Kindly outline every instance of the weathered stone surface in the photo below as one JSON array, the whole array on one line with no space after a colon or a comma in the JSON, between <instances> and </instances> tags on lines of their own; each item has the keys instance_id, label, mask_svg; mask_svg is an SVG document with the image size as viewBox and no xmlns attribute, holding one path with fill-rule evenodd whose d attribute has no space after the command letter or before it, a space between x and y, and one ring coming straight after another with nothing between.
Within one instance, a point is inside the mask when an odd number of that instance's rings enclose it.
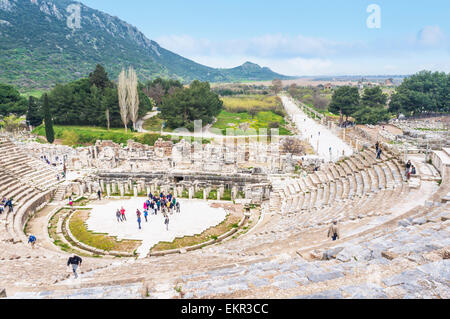
<instances>
[{"instance_id":1,"label":"weathered stone surface","mask_svg":"<svg viewBox=\"0 0 450 319\"><path fill-rule=\"evenodd\" d=\"M427 219L424 217L419 217L421 218L417 218L412 221L412 224L415 225L422 225L427 223Z\"/></svg>"},{"instance_id":2,"label":"weathered stone surface","mask_svg":"<svg viewBox=\"0 0 450 319\"><path fill-rule=\"evenodd\" d=\"M7 297L6 290L1 288L0 289L0 298L6 298Z\"/></svg>"},{"instance_id":3,"label":"weathered stone surface","mask_svg":"<svg viewBox=\"0 0 450 319\"><path fill-rule=\"evenodd\" d=\"M295 297L292 299L343 299L342 293L338 290L327 290L329 291L324 291L316 294L301 296Z\"/></svg>"},{"instance_id":4,"label":"weathered stone surface","mask_svg":"<svg viewBox=\"0 0 450 319\"><path fill-rule=\"evenodd\" d=\"M381 254L381 256L389 260L392 260L398 257L398 254L397 254L393 252L387 251L383 251Z\"/></svg>"},{"instance_id":5,"label":"weathered stone surface","mask_svg":"<svg viewBox=\"0 0 450 319\"><path fill-rule=\"evenodd\" d=\"M398 225L403 227L407 227L411 225L411 224L412 223L407 220L400 220L398 223Z\"/></svg>"},{"instance_id":6,"label":"weathered stone surface","mask_svg":"<svg viewBox=\"0 0 450 319\"><path fill-rule=\"evenodd\" d=\"M370 249L365 248L358 245L354 245L356 246L349 246L344 248L335 258L341 261L346 262L353 260L360 261L367 261L371 259L372 259L372 253Z\"/></svg>"},{"instance_id":7,"label":"weathered stone surface","mask_svg":"<svg viewBox=\"0 0 450 319\"><path fill-rule=\"evenodd\" d=\"M335 279L341 277L345 276L344 275L342 272L338 271L325 272L321 271L323 272L318 272L310 273L312 272L307 273L306 277L312 282L321 282L330 280Z\"/></svg>"},{"instance_id":8,"label":"weathered stone surface","mask_svg":"<svg viewBox=\"0 0 450 319\"><path fill-rule=\"evenodd\" d=\"M338 247L331 249L324 252L323 255L323 260L326 260L335 259L338 254L345 248L343 247Z\"/></svg>"},{"instance_id":9,"label":"weathered stone surface","mask_svg":"<svg viewBox=\"0 0 450 319\"><path fill-rule=\"evenodd\" d=\"M348 298L357 299L384 299L388 298L382 287L378 286L379 285L372 284L368 284L356 286L350 286L342 287L340 290L344 293L348 295Z\"/></svg>"}]
</instances>

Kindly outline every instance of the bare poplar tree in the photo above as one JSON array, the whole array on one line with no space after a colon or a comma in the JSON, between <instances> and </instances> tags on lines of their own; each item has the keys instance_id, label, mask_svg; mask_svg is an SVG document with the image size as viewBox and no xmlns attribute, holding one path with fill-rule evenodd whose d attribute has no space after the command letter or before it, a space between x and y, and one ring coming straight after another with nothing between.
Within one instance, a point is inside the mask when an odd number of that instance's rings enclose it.
<instances>
[{"instance_id":1,"label":"bare poplar tree","mask_svg":"<svg viewBox=\"0 0 450 319\"><path fill-rule=\"evenodd\" d=\"M133 124L133 129L136 130L136 123L138 119L139 104L138 87L137 89L138 83L137 75L133 67L130 67L128 72L127 87L127 102L129 110L129 115L131 120Z\"/></svg>"},{"instance_id":2,"label":"bare poplar tree","mask_svg":"<svg viewBox=\"0 0 450 319\"><path fill-rule=\"evenodd\" d=\"M125 69L122 69L121 73L119 74L118 83L118 95L120 111L121 119L125 127L125 132L127 132L127 126L129 117L128 116L127 94L127 77Z\"/></svg>"}]
</instances>

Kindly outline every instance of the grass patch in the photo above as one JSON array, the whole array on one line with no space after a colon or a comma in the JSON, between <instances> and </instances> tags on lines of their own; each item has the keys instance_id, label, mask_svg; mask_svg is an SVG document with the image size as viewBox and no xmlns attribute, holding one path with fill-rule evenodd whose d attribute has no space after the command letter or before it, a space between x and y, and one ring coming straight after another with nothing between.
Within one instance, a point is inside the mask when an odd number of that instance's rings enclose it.
<instances>
[{"instance_id":1,"label":"grass patch","mask_svg":"<svg viewBox=\"0 0 450 319\"><path fill-rule=\"evenodd\" d=\"M227 129L235 129L235 135L253 135L258 134L260 129L267 129L267 134L270 134L270 128L279 128L279 135L293 135L286 127L287 123L283 117L271 111L263 111L259 112L253 116L247 112L235 113L224 110L218 115L216 123L213 126L213 128L220 129L225 136ZM241 128L247 127L249 128L245 131Z\"/></svg>"},{"instance_id":2,"label":"grass patch","mask_svg":"<svg viewBox=\"0 0 450 319\"><path fill-rule=\"evenodd\" d=\"M89 216L90 211L82 211L80 210L73 214L71 218L69 228L75 238L81 242L89 246L103 250L108 251L117 251L128 252L132 253L140 244L140 241L130 240L117 241L116 237L112 237L105 234L99 234L88 230L85 223Z\"/></svg>"},{"instance_id":3,"label":"grass patch","mask_svg":"<svg viewBox=\"0 0 450 319\"><path fill-rule=\"evenodd\" d=\"M181 238L177 238L172 242L161 242L154 246L151 250L153 252L176 249L193 246L199 244L206 242L212 239L217 240L218 237L234 228L237 228L241 217L234 212L227 215L226 219L220 224L205 231L201 234L193 236L188 236Z\"/></svg>"},{"instance_id":4,"label":"grass patch","mask_svg":"<svg viewBox=\"0 0 450 319\"><path fill-rule=\"evenodd\" d=\"M146 130L154 132L158 132L161 131L161 130L164 120L158 115L155 116L151 118L144 121L143 128Z\"/></svg>"}]
</instances>

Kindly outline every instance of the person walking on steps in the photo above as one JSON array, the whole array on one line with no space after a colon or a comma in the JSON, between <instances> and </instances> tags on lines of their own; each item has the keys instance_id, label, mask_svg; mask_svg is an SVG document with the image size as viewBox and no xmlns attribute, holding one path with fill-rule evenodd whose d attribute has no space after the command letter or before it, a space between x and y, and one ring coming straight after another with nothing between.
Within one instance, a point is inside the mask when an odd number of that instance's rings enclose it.
<instances>
[{"instance_id":1,"label":"person walking on steps","mask_svg":"<svg viewBox=\"0 0 450 319\"><path fill-rule=\"evenodd\" d=\"M78 256L74 254L73 255L73 256L69 258L67 263L68 267L72 266L72 270L74 274L76 280L78 277L77 270L79 267L81 268L82 259Z\"/></svg>"},{"instance_id":2,"label":"person walking on steps","mask_svg":"<svg viewBox=\"0 0 450 319\"><path fill-rule=\"evenodd\" d=\"M28 239L28 243L30 244L32 249L34 249L34 248L36 241L36 237L34 235L30 235Z\"/></svg>"},{"instance_id":3,"label":"person walking on steps","mask_svg":"<svg viewBox=\"0 0 450 319\"><path fill-rule=\"evenodd\" d=\"M340 239L340 234L339 229L337 225L337 221L333 221L333 225L330 226L328 233L328 238L332 238L333 241L337 241L335 240Z\"/></svg>"}]
</instances>

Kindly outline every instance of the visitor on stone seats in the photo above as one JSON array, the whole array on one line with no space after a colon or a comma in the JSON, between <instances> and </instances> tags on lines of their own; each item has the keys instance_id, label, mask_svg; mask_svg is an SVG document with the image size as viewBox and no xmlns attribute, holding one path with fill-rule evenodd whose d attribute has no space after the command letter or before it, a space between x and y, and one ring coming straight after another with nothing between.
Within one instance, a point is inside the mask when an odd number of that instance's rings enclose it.
<instances>
[{"instance_id":1,"label":"visitor on stone seats","mask_svg":"<svg viewBox=\"0 0 450 319\"><path fill-rule=\"evenodd\" d=\"M408 161L406 165L404 166L406 167L405 171L405 175L407 178L410 171L411 167L412 166L411 161Z\"/></svg>"},{"instance_id":2,"label":"visitor on stone seats","mask_svg":"<svg viewBox=\"0 0 450 319\"><path fill-rule=\"evenodd\" d=\"M5 204L5 208L6 207L10 208L8 209L8 213L13 213L13 209L12 198L11 198L7 200Z\"/></svg>"},{"instance_id":3,"label":"visitor on stone seats","mask_svg":"<svg viewBox=\"0 0 450 319\"><path fill-rule=\"evenodd\" d=\"M414 165L412 165L411 173L412 175L416 175L417 174L416 169Z\"/></svg>"},{"instance_id":4,"label":"visitor on stone seats","mask_svg":"<svg viewBox=\"0 0 450 319\"><path fill-rule=\"evenodd\" d=\"M330 227L328 233L328 238L332 238L333 241L335 241L340 238L340 233L339 229L337 225L337 221L333 221L333 223Z\"/></svg>"},{"instance_id":5,"label":"visitor on stone seats","mask_svg":"<svg viewBox=\"0 0 450 319\"><path fill-rule=\"evenodd\" d=\"M33 250L37 239L36 238L34 235L30 235L28 239L28 242L31 246Z\"/></svg>"},{"instance_id":6,"label":"visitor on stone seats","mask_svg":"<svg viewBox=\"0 0 450 319\"><path fill-rule=\"evenodd\" d=\"M72 266L73 274L74 272L75 279L78 278L77 269L79 267L81 268L82 259L78 256L74 254L73 255L73 256L68 259L67 265L68 267Z\"/></svg>"},{"instance_id":7,"label":"visitor on stone seats","mask_svg":"<svg viewBox=\"0 0 450 319\"><path fill-rule=\"evenodd\" d=\"M382 150L380 147L378 150L376 159L381 159Z\"/></svg>"}]
</instances>

